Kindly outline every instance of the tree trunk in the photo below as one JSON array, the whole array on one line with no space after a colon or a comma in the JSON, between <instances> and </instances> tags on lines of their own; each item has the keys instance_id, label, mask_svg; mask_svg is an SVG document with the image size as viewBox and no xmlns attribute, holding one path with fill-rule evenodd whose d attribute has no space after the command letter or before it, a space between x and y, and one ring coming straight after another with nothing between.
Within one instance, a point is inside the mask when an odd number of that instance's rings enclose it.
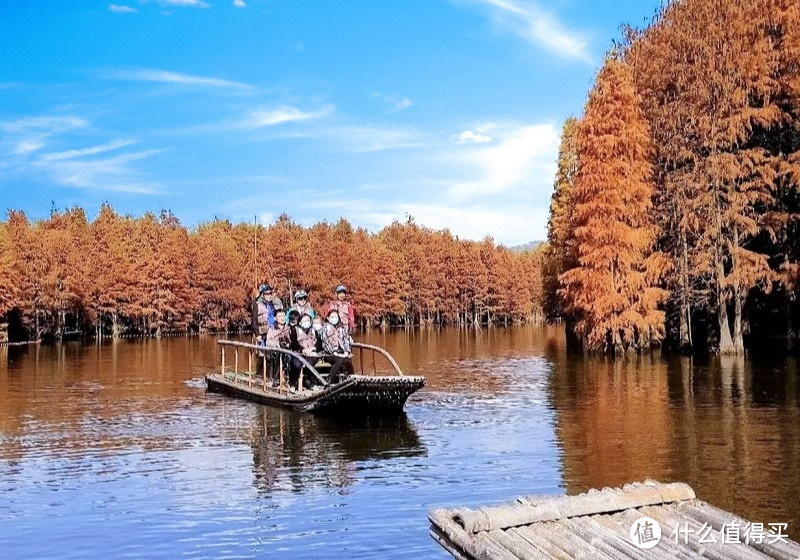
<instances>
[{"instance_id":1,"label":"tree trunk","mask_svg":"<svg viewBox=\"0 0 800 560\"><path fill-rule=\"evenodd\" d=\"M718 305L719 342L719 353L722 355L728 355L736 353L731 334L728 318L727 306L726 302L722 301Z\"/></svg>"},{"instance_id":2,"label":"tree trunk","mask_svg":"<svg viewBox=\"0 0 800 560\"><path fill-rule=\"evenodd\" d=\"M120 335L120 331L118 314L115 311L112 315L112 339L117 339Z\"/></svg>"},{"instance_id":3,"label":"tree trunk","mask_svg":"<svg viewBox=\"0 0 800 560\"><path fill-rule=\"evenodd\" d=\"M691 311L689 303L688 253L685 231L681 230L681 262L680 285L679 320L679 349L681 353L687 354L691 354L693 350L691 327Z\"/></svg>"},{"instance_id":4,"label":"tree trunk","mask_svg":"<svg viewBox=\"0 0 800 560\"><path fill-rule=\"evenodd\" d=\"M733 346L735 354L744 355L743 334L743 323L742 319L743 299L739 286L737 285L734 292L734 314L733 337Z\"/></svg>"}]
</instances>

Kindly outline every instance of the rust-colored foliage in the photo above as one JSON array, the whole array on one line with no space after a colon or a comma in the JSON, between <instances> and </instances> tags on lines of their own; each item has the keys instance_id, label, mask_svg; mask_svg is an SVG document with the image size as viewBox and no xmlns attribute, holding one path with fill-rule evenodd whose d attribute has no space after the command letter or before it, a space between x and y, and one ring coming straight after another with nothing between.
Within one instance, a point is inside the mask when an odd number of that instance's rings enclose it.
<instances>
[{"instance_id":1,"label":"rust-colored foliage","mask_svg":"<svg viewBox=\"0 0 800 560\"><path fill-rule=\"evenodd\" d=\"M580 162L572 191L574 210L575 237L578 265L561 275L568 312L578 318L575 327L590 349L621 351L647 348L663 338L664 314L658 307L667 294L656 285L664 271L664 259L658 252L652 252L658 232L651 219L652 169L648 159L650 144L649 131L640 107L640 100L634 88L631 68L623 59L612 55L606 61L597 78L595 87L590 94L584 116L578 127L576 141Z\"/></svg>"},{"instance_id":2,"label":"rust-colored foliage","mask_svg":"<svg viewBox=\"0 0 800 560\"><path fill-rule=\"evenodd\" d=\"M768 334L785 339L790 348L797 340L798 263L800 259L800 197L797 192L800 170L800 6L793 0L677 0L666 3L650 25L642 31L628 30L622 57L633 69L634 88L650 131L654 216L657 233L657 247L671 262L663 285L669 292L666 320L667 333L673 344L687 350L709 344L722 353L742 353L749 322L757 323ZM580 204L577 200L563 204L565 190L561 178L553 198L550 253L544 266L545 278L570 252L554 232ZM574 281L562 293L576 301L586 296ZM577 158L580 169L589 155L579 144ZM619 130L604 140L609 146L622 140ZM618 106L619 97L611 95L599 103ZM552 299L554 287L546 282L545 304ZM604 181L603 171L588 171L599 183ZM599 206L598 217L612 225ZM580 232L568 233L580 245ZM774 325L784 323L783 333Z\"/></svg>"},{"instance_id":3,"label":"rust-colored foliage","mask_svg":"<svg viewBox=\"0 0 800 560\"><path fill-rule=\"evenodd\" d=\"M214 220L189 231L172 213L146 214L139 218L118 215L109 205L103 205L91 224L80 208L54 213L46 220L30 223L21 212L10 212L7 223L0 223L0 315L18 307L32 337L46 335L58 337L75 330L114 336L126 331L155 336L168 332L240 329L249 326L249 304L259 283L269 282L287 306L295 289L310 291L311 303L320 311L338 284L347 284L361 325L524 321L539 318L541 290L538 253L514 254L488 240L477 242L460 240L448 232L426 229L413 222L395 223L374 235L343 220L301 227L284 214L268 226Z\"/></svg>"}]
</instances>

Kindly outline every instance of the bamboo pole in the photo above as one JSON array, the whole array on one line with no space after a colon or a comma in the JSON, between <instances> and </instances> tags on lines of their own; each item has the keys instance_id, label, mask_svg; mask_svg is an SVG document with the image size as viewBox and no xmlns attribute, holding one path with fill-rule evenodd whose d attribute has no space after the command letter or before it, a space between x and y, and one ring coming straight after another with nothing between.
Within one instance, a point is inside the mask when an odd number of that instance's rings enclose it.
<instances>
[{"instance_id":1,"label":"bamboo pole","mask_svg":"<svg viewBox=\"0 0 800 560\"><path fill-rule=\"evenodd\" d=\"M283 362L282 355L279 355L279 393L283 392L284 383L284 379Z\"/></svg>"},{"instance_id":2,"label":"bamboo pole","mask_svg":"<svg viewBox=\"0 0 800 560\"><path fill-rule=\"evenodd\" d=\"M238 373L239 355L239 350L237 347L235 350L235 360L234 367L235 379L239 378L238 377Z\"/></svg>"},{"instance_id":3,"label":"bamboo pole","mask_svg":"<svg viewBox=\"0 0 800 560\"><path fill-rule=\"evenodd\" d=\"M220 372L222 377L224 378L225 370L225 346L222 346L222 351L221 368Z\"/></svg>"},{"instance_id":4,"label":"bamboo pole","mask_svg":"<svg viewBox=\"0 0 800 560\"><path fill-rule=\"evenodd\" d=\"M263 371L262 378L262 389L266 391L267 369L267 360L268 362L267 354L265 351L264 353L263 367L262 370Z\"/></svg>"}]
</instances>

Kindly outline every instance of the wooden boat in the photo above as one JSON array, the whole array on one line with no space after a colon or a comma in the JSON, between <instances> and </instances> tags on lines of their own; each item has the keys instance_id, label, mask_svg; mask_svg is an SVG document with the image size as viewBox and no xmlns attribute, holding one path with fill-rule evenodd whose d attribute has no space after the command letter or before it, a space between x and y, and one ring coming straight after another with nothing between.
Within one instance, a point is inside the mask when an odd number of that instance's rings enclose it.
<instances>
[{"instance_id":1,"label":"wooden boat","mask_svg":"<svg viewBox=\"0 0 800 560\"><path fill-rule=\"evenodd\" d=\"M330 373L330 358L305 356L282 348L263 348L256 345L235 341L221 340L221 365L219 373L206 374L208 390L265 404L315 412L337 414L395 414L401 412L408 397L425 385L425 377L405 375L390 354L380 347L355 342L352 362L355 373L332 380ZM289 387L285 380L285 365L293 358L298 360L302 365L297 387ZM243 352L247 357L247 369L240 368L240 356ZM226 350L234 355L233 366L226 362ZM278 371L277 379L271 379L269 364ZM313 384L312 388L304 388L304 380L310 377ZM378 355L383 359L383 370L379 370L376 364ZM367 364L372 363L372 371L365 367L365 357Z\"/></svg>"}]
</instances>

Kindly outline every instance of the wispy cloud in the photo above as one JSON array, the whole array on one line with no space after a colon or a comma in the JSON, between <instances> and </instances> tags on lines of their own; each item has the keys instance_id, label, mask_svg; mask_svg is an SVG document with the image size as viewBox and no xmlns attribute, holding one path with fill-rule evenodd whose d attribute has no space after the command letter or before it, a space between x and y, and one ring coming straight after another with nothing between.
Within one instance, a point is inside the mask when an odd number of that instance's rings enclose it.
<instances>
[{"instance_id":1,"label":"wispy cloud","mask_svg":"<svg viewBox=\"0 0 800 560\"><path fill-rule=\"evenodd\" d=\"M363 153L368 152L375 152L393 149L417 147L422 145L422 140L416 131L409 129L374 126L347 125L329 128L319 131L319 135L327 139L333 140L337 146L344 147L350 151Z\"/></svg>"},{"instance_id":2,"label":"wispy cloud","mask_svg":"<svg viewBox=\"0 0 800 560\"><path fill-rule=\"evenodd\" d=\"M406 97L403 97L393 102L390 111L392 113L401 111L411 106L415 103Z\"/></svg>"},{"instance_id":3,"label":"wispy cloud","mask_svg":"<svg viewBox=\"0 0 800 560\"><path fill-rule=\"evenodd\" d=\"M215 88L224 88L240 90L253 90L254 86L244 83L219 78L193 75L157 69L139 68L132 69L119 69L101 72L101 76L107 79L116 80L138 81Z\"/></svg>"},{"instance_id":4,"label":"wispy cloud","mask_svg":"<svg viewBox=\"0 0 800 560\"><path fill-rule=\"evenodd\" d=\"M233 6L239 8L246 8L247 6L247 4L243 1L245 0L233 0Z\"/></svg>"},{"instance_id":5,"label":"wispy cloud","mask_svg":"<svg viewBox=\"0 0 800 560\"><path fill-rule=\"evenodd\" d=\"M138 9L125 5L110 4L108 7L109 10L116 13L137 13Z\"/></svg>"},{"instance_id":6,"label":"wispy cloud","mask_svg":"<svg viewBox=\"0 0 800 560\"><path fill-rule=\"evenodd\" d=\"M286 123L315 119L323 117L332 113L336 108L332 105L328 105L315 111L306 111L293 106L282 105L278 107L270 109L260 109L253 111L243 119L234 124L234 128L251 129L273 126Z\"/></svg>"},{"instance_id":7,"label":"wispy cloud","mask_svg":"<svg viewBox=\"0 0 800 560\"><path fill-rule=\"evenodd\" d=\"M12 143L11 153L15 155L25 155L35 152L44 147L48 138L54 135L75 129L87 127L89 123L80 117L72 116L40 116L36 117L30 117L9 121L0 122L0 130L7 134L5 139Z\"/></svg>"},{"instance_id":8,"label":"wispy cloud","mask_svg":"<svg viewBox=\"0 0 800 560\"><path fill-rule=\"evenodd\" d=\"M82 135L93 132L93 128L87 120L74 115L56 116L47 115L0 122L0 150L4 145L12 148L0 156L0 167L5 168L7 178L15 173L28 177L38 177L58 185L86 189L151 194L158 191L158 185L148 179L134 163L161 152L157 150L123 151L138 141L131 138L120 138L104 143L79 148L42 152L45 148L57 143L63 145L70 135L79 130Z\"/></svg>"},{"instance_id":9,"label":"wispy cloud","mask_svg":"<svg viewBox=\"0 0 800 560\"><path fill-rule=\"evenodd\" d=\"M79 117L73 116L39 116L37 117L28 117L11 121L0 122L0 130L9 133L17 133L30 131L34 131L46 134L53 134L76 128L84 127L88 125L87 121Z\"/></svg>"},{"instance_id":10,"label":"wispy cloud","mask_svg":"<svg viewBox=\"0 0 800 560\"><path fill-rule=\"evenodd\" d=\"M201 0L156 0L160 5L181 6L207 8L211 5ZM152 1L150 0L142 0L145 1Z\"/></svg>"},{"instance_id":11,"label":"wispy cloud","mask_svg":"<svg viewBox=\"0 0 800 560\"><path fill-rule=\"evenodd\" d=\"M483 6L488 9L495 22L499 25L509 30L529 43L566 57L583 61L590 64L594 62L589 50L588 39L584 33L568 29L555 15L542 9L539 4L528 0L455 0L462 5L466 1L470 4Z\"/></svg>"},{"instance_id":12,"label":"wispy cloud","mask_svg":"<svg viewBox=\"0 0 800 560\"><path fill-rule=\"evenodd\" d=\"M479 143L487 143L492 141L493 139L489 136L475 133L470 130L466 130L458 135L457 138L458 143L468 143L472 142Z\"/></svg>"},{"instance_id":13,"label":"wispy cloud","mask_svg":"<svg viewBox=\"0 0 800 560\"><path fill-rule=\"evenodd\" d=\"M373 93L373 97L381 100L389 105L388 113L393 113L401 111L415 104L409 98L396 95L388 95L380 93Z\"/></svg>"},{"instance_id":14,"label":"wispy cloud","mask_svg":"<svg viewBox=\"0 0 800 560\"><path fill-rule=\"evenodd\" d=\"M140 161L160 152L160 150L150 150L126 153L99 158L89 158L85 156L113 151L118 149L110 145L105 145L63 152L43 154L30 163L30 167L43 173L56 183L61 185L86 189L144 194L156 194L159 190L157 184L144 178L142 173L131 164Z\"/></svg>"},{"instance_id":15,"label":"wispy cloud","mask_svg":"<svg viewBox=\"0 0 800 560\"><path fill-rule=\"evenodd\" d=\"M118 139L105 144L97 145L86 148L68 150L64 151L47 153L40 156L40 161L44 161L48 162L71 159L113 151L128 146L137 142L135 139Z\"/></svg>"}]
</instances>

